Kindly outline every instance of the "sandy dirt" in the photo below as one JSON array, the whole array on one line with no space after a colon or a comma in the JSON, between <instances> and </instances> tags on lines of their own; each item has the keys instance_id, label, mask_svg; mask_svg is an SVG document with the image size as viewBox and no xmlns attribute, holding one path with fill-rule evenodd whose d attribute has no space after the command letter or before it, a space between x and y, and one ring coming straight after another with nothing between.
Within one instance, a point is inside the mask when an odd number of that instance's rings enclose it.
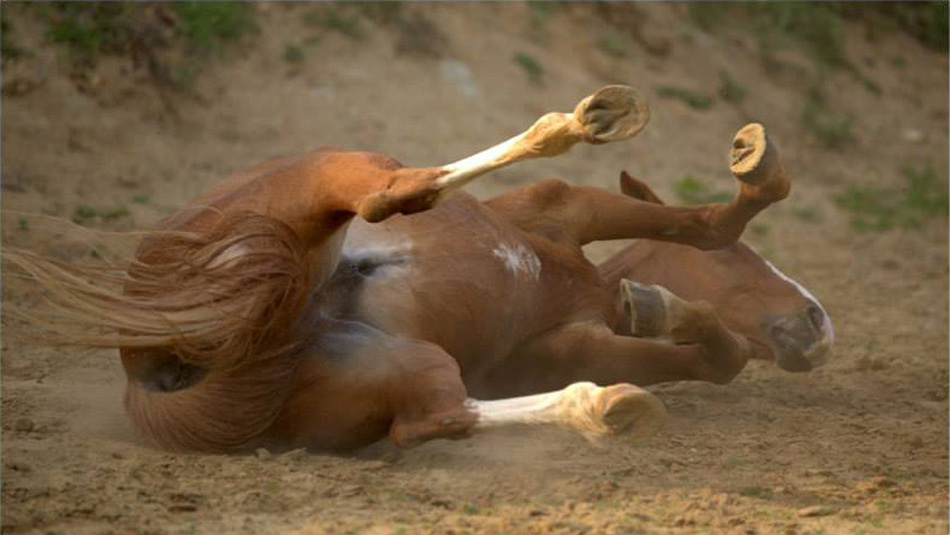
<instances>
[{"instance_id":1,"label":"sandy dirt","mask_svg":"<svg viewBox=\"0 0 950 535\"><path fill-rule=\"evenodd\" d=\"M43 41L42 28L12 9L18 41L34 54L4 69L4 83L24 81L2 98L2 207L70 218L80 203L107 211L126 206L128 213L108 222L94 217L88 224L107 229L145 228L231 171L279 155L327 144L388 153L408 165L437 165L455 160L517 133L545 110L564 110L601 85L619 82L639 87L651 99L652 122L636 140L615 145L577 148L556 160L532 162L485 177L469 188L482 197L546 175L613 188L621 168L647 180L672 201L673 182L690 173L730 189L724 156L733 132L751 119L766 123L796 181L792 197L762 214L746 239L821 299L837 326L836 356L828 366L808 374L788 374L768 363L754 362L729 386L683 383L652 388L672 414L667 429L643 444L617 443L600 450L567 433L535 429L425 445L402 453L383 443L350 458L300 452L230 456L182 455L160 452L136 438L120 407L124 377L115 352L58 350L25 345L5 336L2 349L2 532L381 532L946 533L948 529L948 220L938 216L917 229L857 233L832 199L851 183L900 188L902 165L928 162L947 180L947 58L898 33L870 42L858 26L848 26L847 53L883 91L877 97L848 73L836 72L826 81L834 108L853 114L855 142L837 151L824 147L799 121L812 64L793 47L782 52L786 69L767 74L748 34L706 34L689 21L683 5L629 5L629 16L643 24L639 37L622 33L628 55L614 58L597 45L608 26L590 5L555 10L537 37L529 6L501 5L411 5L405 10L423 15L443 33L434 55L407 54L406 32L368 22L361 41L327 31L296 66L281 58L286 46L316 33L302 21L309 6L262 5L259 35L227 51L200 75L191 94L162 93L126 60L106 59L85 79L70 77L68 53ZM722 68L747 90L739 105L718 99L705 111L657 95L660 86L680 86L714 95ZM3 241L56 254L72 254L66 240L4 218ZM3 309L31 303L36 292L5 276ZM543 85L532 84L512 57L523 51L544 65ZM614 243L591 246L590 257L600 261L620 246Z\"/></svg>"}]
</instances>

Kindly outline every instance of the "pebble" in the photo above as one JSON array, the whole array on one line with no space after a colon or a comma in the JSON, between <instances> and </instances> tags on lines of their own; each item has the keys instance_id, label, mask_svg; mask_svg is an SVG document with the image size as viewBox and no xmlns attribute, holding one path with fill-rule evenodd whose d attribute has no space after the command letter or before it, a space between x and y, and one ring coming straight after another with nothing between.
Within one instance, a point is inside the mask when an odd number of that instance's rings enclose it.
<instances>
[{"instance_id":1,"label":"pebble","mask_svg":"<svg viewBox=\"0 0 950 535\"><path fill-rule=\"evenodd\" d=\"M272 454L267 449L262 447L263 448L258 448L255 452L256 457L259 459L267 459L271 458Z\"/></svg>"},{"instance_id":2,"label":"pebble","mask_svg":"<svg viewBox=\"0 0 950 535\"><path fill-rule=\"evenodd\" d=\"M910 143L918 143L924 141L925 135L921 130L914 128L907 128L902 132L902 136L904 140Z\"/></svg>"}]
</instances>

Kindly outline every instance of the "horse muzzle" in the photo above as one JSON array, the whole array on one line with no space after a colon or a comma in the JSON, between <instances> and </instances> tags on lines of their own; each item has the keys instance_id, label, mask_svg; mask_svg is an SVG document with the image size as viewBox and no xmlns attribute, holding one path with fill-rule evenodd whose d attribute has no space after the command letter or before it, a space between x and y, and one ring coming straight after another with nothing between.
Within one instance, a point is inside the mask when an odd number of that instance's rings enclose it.
<instances>
[{"instance_id":1,"label":"horse muzzle","mask_svg":"<svg viewBox=\"0 0 950 535\"><path fill-rule=\"evenodd\" d=\"M822 366L828 362L833 354L834 331L830 318L822 307L817 302L810 302L805 308L793 314L772 319L765 326L768 341L779 367L787 371L796 372L806 372Z\"/></svg>"}]
</instances>

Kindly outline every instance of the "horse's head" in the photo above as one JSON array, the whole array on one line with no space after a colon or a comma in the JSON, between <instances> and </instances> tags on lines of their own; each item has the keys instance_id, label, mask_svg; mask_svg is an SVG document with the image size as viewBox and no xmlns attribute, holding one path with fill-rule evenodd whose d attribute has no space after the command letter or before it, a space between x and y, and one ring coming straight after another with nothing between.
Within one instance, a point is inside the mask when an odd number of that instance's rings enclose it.
<instances>
[{"instance_id":1,"label":"horse's head","mask_svg":"<svg viewBox=\"0 0 950 535\"><path fill-rule=\"evenodd\" d=\"M617 257L626 272L625 277L644 283L662 285L680 297L690 301L701 300L710 303L728 328L746 337L754 345L754 358L773 360L783 369L790 371L809 371L825 364L832 355L834 332L831 320L821 303L804 287L784 274L742 241L720 249L704 251L689 246L665 242L639 240ZM625 177L622 181L624 193L652 202L661 202L644 184Z\"/></svg>"}]
</instances>

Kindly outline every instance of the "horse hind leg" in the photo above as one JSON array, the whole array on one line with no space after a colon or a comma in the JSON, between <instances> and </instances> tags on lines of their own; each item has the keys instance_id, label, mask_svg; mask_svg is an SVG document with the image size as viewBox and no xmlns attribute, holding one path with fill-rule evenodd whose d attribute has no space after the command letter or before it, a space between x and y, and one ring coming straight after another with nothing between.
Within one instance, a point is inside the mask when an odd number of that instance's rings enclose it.
<instances>
[{"instance_id":1,"label":"horse hind leg","mask_svg":"<svg viewBox=\"0 0 950 535\"><path fill-rule=\"evenodd\" d=\"M576 431L593 443L600 443L606 438L624 435L634 439L640 439L652 436L662 428L667 418L667 413L661 401L649 392L631 384L622 383L601 387L589 382L576 382L561 390L528 396L487 401L470 400L470 404L478 415L475 432L516 425L555 425Z\"/></svg>"}]
</instances>

